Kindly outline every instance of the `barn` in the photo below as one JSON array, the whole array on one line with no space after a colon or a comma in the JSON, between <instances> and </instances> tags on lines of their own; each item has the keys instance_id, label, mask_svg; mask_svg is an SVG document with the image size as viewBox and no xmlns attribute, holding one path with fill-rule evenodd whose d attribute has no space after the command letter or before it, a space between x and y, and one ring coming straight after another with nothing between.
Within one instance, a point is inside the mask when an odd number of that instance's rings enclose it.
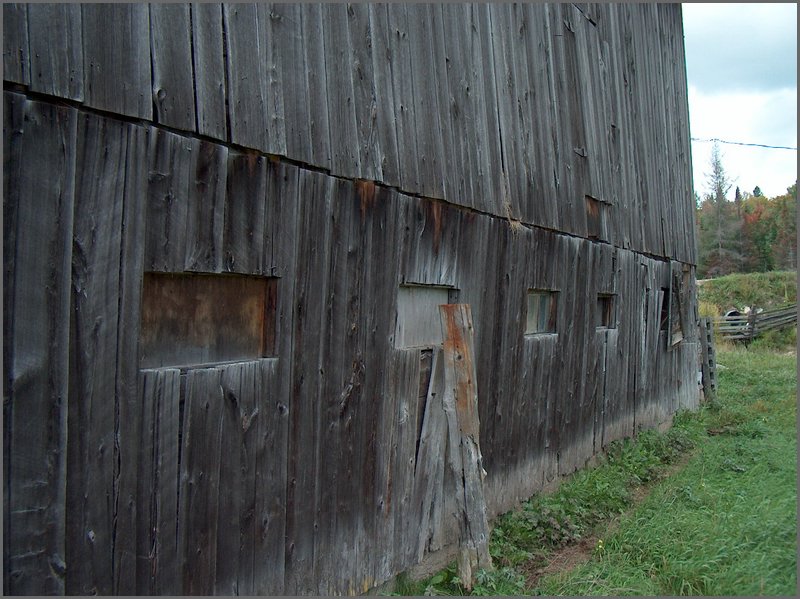
<instances>
[{"instance_id":1,"label":"barn","mask_svg":"<svg viewBox=\"0 0 800 599\"><path fill-rule=\"evenodd\" d=\"M443 375L443 306L458 306L469 352L474 460L466 460L489 520L580 467L611 441L666 423L677 410L698 405L698 347L691 156L681 8L676 4L201 4L3 4L3 140L4 592L14 594L359 594L437 556L449 556L463 537L463 506L451 487L453 441L436 388Z\"/></svg>"}]
</instances>

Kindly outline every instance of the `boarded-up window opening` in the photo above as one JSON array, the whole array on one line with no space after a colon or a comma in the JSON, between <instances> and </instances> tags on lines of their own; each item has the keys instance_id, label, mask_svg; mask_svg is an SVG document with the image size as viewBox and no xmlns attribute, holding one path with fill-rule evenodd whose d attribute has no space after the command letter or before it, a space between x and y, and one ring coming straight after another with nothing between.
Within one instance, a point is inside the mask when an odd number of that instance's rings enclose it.
<instances>
[{"instance_id":1,"label":"boarded-up window opening","mask_svg":"<svg viewBox=\"0 0 800 599\"><path fill-rule=\"evenodd\" d=\"M614 295L601 293L597 295L596 313L597 313L596 328L616 328L616 322L614 306Z\"/></svg>"},{"instance_id":2,"label":"boarded-up window opening","mask_svg":"<svg viewBox=\"0 0 800 599\"><path fill-rule=\"evenodd\" d=\"M398 291L397 316L395 331L395 347L399 349L430 347L441 345L443 341L439 311L439 305L458 302L458 290L450 287L429 285L409 284L400 286Z\"/></svg>"},{"instance_id":3,"label":"boarded-up window opening","mask_svg":"<svg viewBox=\"0 0 800 599\"><path fill-rule=\"evenodd\" d=\"M525 335L556 333L557 313L557 291L549 290L529 289L527 296L527 313Z\"/></svg>"},{"instance_id":4,"label":"boarded-up window opening","mask_svg":"<svg viewBox=\"0 0 800 599\"><path fill-rule=\"evenodd\" d=\"M140 367L145 368L168 366L195 366L275 356L276 307L277 279L273 278L226 274L165 273L145 273L143 279L140 342Z\"/></svg>"},{"instance_id":5,"label":"boarded-up window opening","mask_svg":"<svg viewBox=\"0 0 800 599\"><path fill-rule=\"evenodd\" d=\"M587 235L589 239L607 241L606 226L606 215L609 204L591 196L585 195L586 206L587 228Z\"/></svg>"}]
</instances>

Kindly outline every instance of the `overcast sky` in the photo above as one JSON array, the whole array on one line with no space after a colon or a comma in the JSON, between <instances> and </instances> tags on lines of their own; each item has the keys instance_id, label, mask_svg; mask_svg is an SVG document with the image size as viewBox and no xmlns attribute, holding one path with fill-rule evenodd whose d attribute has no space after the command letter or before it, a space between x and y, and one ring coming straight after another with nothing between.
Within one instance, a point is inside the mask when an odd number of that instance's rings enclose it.
<instances>
[{"instance_id":1,"label":"overcast sky","mask_svg":"<svg viewBox=\"0 0 800 599\"><path fill-rule=\"evenodd\" d=\"M735 142L797 147L797 5L793 3L775 4L714 4L684 3L682 7L686 53L691 137L703 139L715 138ZM766 196L782 195L797 178L797 151L720 144L723 165L733 184L729 196L731 200L736 186L751 193L757 184ZM708 192L707 178L712 143L692 141L692 150L695 190L701 197Z\"/></svg>"}]
</instances>

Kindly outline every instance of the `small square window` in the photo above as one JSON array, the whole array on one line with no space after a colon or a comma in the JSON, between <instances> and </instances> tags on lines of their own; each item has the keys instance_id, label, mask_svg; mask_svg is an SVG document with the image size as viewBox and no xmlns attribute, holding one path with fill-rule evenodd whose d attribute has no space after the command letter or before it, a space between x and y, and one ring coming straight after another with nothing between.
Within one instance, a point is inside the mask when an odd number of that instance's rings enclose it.
<instances>
[{"instance_id":1,"label":"small square window","mask_svg":"<svg viewBox=\"0 0 800 599\"><path fill-rule=\"evenodd\" d=\"M586 206L587 228L587 234L589 239L599 241L607 241L606 228L606 212L608 208L608 204L591 196L585 195Z\"/></svg>"},{"instance_id":2,"label":"small square window","mask_svg":"<svg viewBox=\"0 0 800 599\"><path fill-rule=\"evenodd\" d=\"M616 322L614 308L614 295L610 294L598 294L597 298L596 321L596 328L615 328Z\"/></svg>"},{"instance_id":3,"label":"small square window","mask_svg":"<svg viewBox=\"0 0 800 599\"><path fill-rule=\"evenodd\" d=\"M527 297L527 314L525 335L533 334L556 333L557 309L557 292L550 290L529 290Z\"/></svg>"},{"instance_id":4,"label":"small square window","mask_svg":"<svg viewBox=\"0 0 800 599\"><path fill-rule=\"evenodd\" d=\"M395 347L399 349L430 347L442 344L443 339L439 308L441 304L457 303L458 290L453 288L441 286L414 284L400 285L397 298L397 316L395 332Z\"/></svg>"}]
</instances>

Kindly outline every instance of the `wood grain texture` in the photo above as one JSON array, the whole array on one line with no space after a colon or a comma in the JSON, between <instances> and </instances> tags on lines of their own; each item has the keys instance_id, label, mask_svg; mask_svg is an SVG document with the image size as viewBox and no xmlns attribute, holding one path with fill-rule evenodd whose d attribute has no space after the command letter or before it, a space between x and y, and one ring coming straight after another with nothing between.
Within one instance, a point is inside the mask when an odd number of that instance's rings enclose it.
<instances>
[{"instance_id":1,"label":"wood grain texture","mask_svg":"<svg viewBox=\"0 0 800 599\"><path fill-rule=\"evenodd\" d=\"M206 135L222 141L226 141L230 138L227 126L226 86L227 76L224 55L225 50L224 43L223 9L221 5L213 3L191 3L192 41L192 52L194 80L194 93L196 100L196 130L199 134Z\"/></svg>"},{"instance_id":2,"label":"wood grain texture","mask_svg":"<svg viewBox=\"0 0 800 599\"><path fill-rule=\"evenodd\" d=\"M81 6L82 18L84 81L84 100L88 106L124 115L150 120L153 116L153 100L151 90L150 22L148 6L143 4L114 5L110 4L87 4Z\"/></svg>"},{"instance_id":3,"label":"wood grain texture","mask_svg":"<svg viewBox=\"0 0 800 599\"><path fill-rule=\"evenodd\" d=\"M30 37L31 87L33 91L44 93L79 101L83 100L84 71L83 66L81 7L76 4L30 4L28 8L28 29Z\"/></svg>"},{"instance_id":4,"label":"wood grain texture","mask_svg":"<svg viewBox=\"0 0 800 599\"><path fill-rule=\"evenodd\" d=\"M154 118L157 123L191 132L196 128L194 66L192 54L192 23L189 4L151 4L149 8L150 12L150 24L152 72L152 94L155 111Z\"/></svg>"},{"instance_id":5,"label":"wood grain texture","mask_svg":"<svg viewBox=\"0 0 800 599\"><path fill-rule=\"evenodd\" d=\"M2 8L3 12L3 79L26 85L30 84L30 57L28 27L28 4L20 3L4 3Z\"/></svg>"},{"instance_id":6,"label":"wood grain texture","mask_svg":"<svg viewBox=\"0 0 800 599\"><path fill-rule=\"evenodd\" d=\"M69 271L73 218L77 117L73 109L24 100L18 96L7 96L5 109L10 111L7 133L21 146L9 153L8 159L36 166L29 170L9 161L6 187L13 190L7 201L12 202L11 237L15 241L13 268L5 271L4 283L10 283L4 304L13 306L13 319L4 328L5 347L10 350L4 410L4 446L8 452L6 490L9 514L8 540L4 545L4 583L12 594L44 594L63 593L66 558L65 522L67 410L69 343ZM51 174L46 179L38 175L43 170Z\"/></svg>"},{"instance_id":7,"label":"wood grain texture","mask_svg":"<svg viewBox=\"0 0 800 599\"><path fill-rule=\"evenodd\" d=\"M223 20L227 81L227 112L230 125L229 135L232 142L247 147L264 151L268 150L267 123L267 101L266 78L264 59L266 51L262 47L265 42L259 29L259 16L256 4L223 4Z\"/></svg>"},{"instance_id":8,"label":"wood grain texture","mask_svg":"<svg viewBox=\"0 0 800 599\"><path fill-rule=\"evenodd\" d=\"M113 591L113 568L119 468L118 443L117 351L119 342L121 275L121 262L123 250L123 222L129 128L121 122L89 115L79 117L75 212L72 260L72 316L70 347L69 434L74 441L69 452L68 469L67 525L70 544L67 548L72 566L67 573L67 593L109 593ZM121 198L108 205L107 197Z\"/></svg>"}]
</instances>

